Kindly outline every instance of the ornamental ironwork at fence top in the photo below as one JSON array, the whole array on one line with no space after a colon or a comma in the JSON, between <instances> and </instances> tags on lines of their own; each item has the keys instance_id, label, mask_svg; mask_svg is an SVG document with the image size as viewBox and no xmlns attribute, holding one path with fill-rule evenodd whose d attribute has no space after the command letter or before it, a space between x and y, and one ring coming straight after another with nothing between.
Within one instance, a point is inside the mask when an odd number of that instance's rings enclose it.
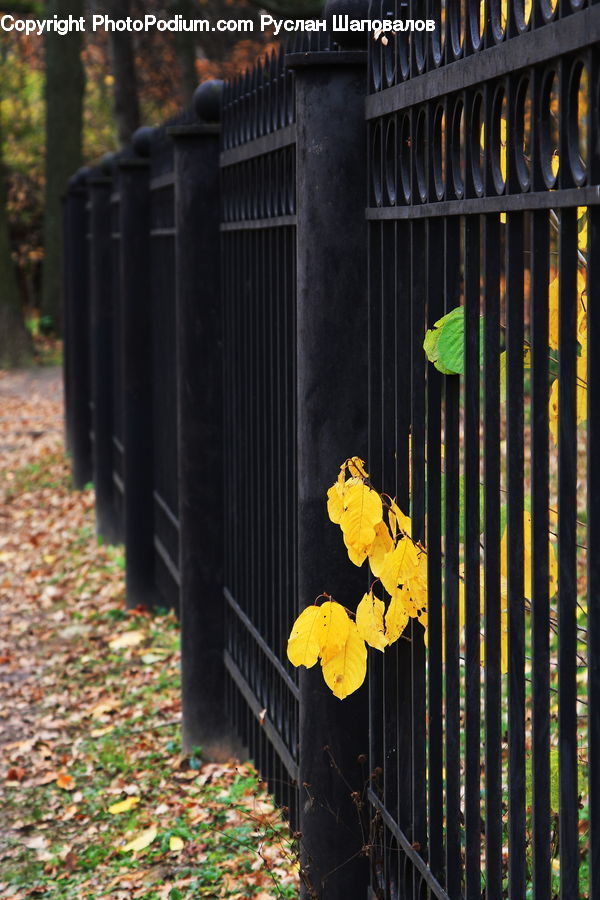
<instances>
[{"instance_id":1,"label":"ornamental ironwork at fence top","mask_svg":"<svg viewBox=\"0 0 600 900\"><path fill-rule=\"evenodd\" d=\"M381 29L377 34L306 32L224 85L212 81L200 87L193 110L164 127L139 131L131 148L73 179L65 204L66 395L68 437L78 484L95 474L99 529L126 542L128 601L174 605L181 617L184 739L219 755L245 744L289 817L302 853L303 896L314 898L572 900L600 895L600 583L598 366L587 345L600 337L600 214L599 71L600 3L562 0L376 3L329 6L326 15L408 22L430 19L436 28ZM352 611L371 588L386 614L404 608L406 625L397 641L388 630L367 657L368 683L340 702L323 684L320 665L296 670L285 653L294 619L326 589ZM410 539L426 577L416 603L409 571L385 571L373 585L377 547L349 545L349 560L326 513L326 495L343 461L355 454L367 460L366 490L384 494L378 536L390 553ZM411 524L398 531L389 515L392 497Z\"/></svg>"}]
</instances>

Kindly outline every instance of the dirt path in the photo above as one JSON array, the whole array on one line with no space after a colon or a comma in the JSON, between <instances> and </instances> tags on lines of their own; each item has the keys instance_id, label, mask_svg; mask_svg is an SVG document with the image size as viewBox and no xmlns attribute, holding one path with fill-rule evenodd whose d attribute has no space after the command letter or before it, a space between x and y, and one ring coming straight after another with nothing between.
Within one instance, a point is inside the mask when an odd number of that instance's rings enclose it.
<instances>
[{"instance_id":1,"label":"dirt path","mask_svg":"<svg viewBox=\"0 0 600 900\"><path fill-rule=\"evenodd\" d=\"M233 760L223 766L204 761L200 749L190 756L180 753L179 627L173 615L154 616L143 610L125 612L123 550L119 547L100 546L96 540L92 491L72 491L68 461L64 458L61 371L41 369L0 375L0 899L13 900L40 897L91 900L103 897L146 900L176 900L201 897L262 900L297 897L297 870L288 830L251 765Z\"/></svg>"},{"instance_id":2,"label":"dirt path","mask_svg":"<svg viewBox=\"0 0 600 900\"><path fill-rule=\"evenodd\" d=\"M31 510L24 510L12 502L16 473L26 467L34 467L41 457L53 455L61 451L62 443L62 371L58 368L41 368L0 373L0 754L4 744L31 737L36 715L29 704L32 682L36 675L34 667L37 629L32 628L34 621L39 625L45 609L44 589L28 565L23 568L18 564L18 554L36 549L41 528L46 522L37 522L31 515L33 527L27 535L21 527L23 516Z\"/></svg>"}]
</instances>

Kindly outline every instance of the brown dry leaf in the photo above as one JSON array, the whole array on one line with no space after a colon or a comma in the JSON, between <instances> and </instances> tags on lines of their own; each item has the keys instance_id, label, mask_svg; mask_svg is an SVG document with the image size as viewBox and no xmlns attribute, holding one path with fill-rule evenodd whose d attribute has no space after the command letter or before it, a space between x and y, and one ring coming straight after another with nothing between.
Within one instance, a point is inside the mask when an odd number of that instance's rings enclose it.
<instances>
[{"instance_id":1,"label":"brown dry leaf","mask_svg":"<svg viewBox=\"0 0 600 900\"><path fill-rule=\"evenodd\" d=\"M76 786L73 777L70 775L65 773L61 773L56 780L57 786L67 791L74 791Z\"/></svg>"},{"instance_id":2,"label":"brown dry leaf","mask_svg":"<svg viewBox=\"0 0 600 900\"><path fill-rule=\"evenodd\" d=\"M140 631L127 631L109 641L109 647L114 650L127 648L136 646L145 640L146 635Z\"/></svg>"}]
</instances>

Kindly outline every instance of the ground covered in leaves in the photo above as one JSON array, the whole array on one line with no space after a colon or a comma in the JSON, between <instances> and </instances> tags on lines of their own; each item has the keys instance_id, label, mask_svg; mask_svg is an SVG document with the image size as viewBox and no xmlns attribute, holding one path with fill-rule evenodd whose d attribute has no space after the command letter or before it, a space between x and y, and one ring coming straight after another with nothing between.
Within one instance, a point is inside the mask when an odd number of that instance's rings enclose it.
<instances>
[{"instance_id":1,"label":"ground covered in leaves","mask_svg":"<svg viewBox=\"0 0 600 900\"><path fill-rule=\"evenodd\" d=\"M179 656L177 624L172 613L125 612L122 549L99 545L94 534L93 491L73 492L63 450L61 381L58 370L41 369L0 375L0 898L167 898L296 898L297 870L286 827L250 763L210 764L203 760L201 748L186 757L180 751Z\"/></svg>"}]
</instances>

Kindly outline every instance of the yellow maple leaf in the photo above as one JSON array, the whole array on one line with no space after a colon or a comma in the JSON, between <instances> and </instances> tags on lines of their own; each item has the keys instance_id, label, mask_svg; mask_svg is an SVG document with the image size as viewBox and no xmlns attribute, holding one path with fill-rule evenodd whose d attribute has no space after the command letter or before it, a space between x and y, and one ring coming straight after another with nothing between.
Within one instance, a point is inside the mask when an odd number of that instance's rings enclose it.
<instances>
[{"instance_id":1,"label":"yellow maple leaf","mask_svg":"<svg viewBox=\"0 0 600 900\"><path fill-rule=\"evenodd\" d=\"M322 662L323 677L326 683L336 697L343 699L360 687L364 681L366 675L367 653L365 642L359 634L356 624L349 620L350 625L348 635L343 647L337 654Z\"/></svg>"},{"instance_id":2,"label":"yellow maple leaf","mask_svg":"<svg viewBox=\"0 0 600 900\"><path fill-rule=\"evenodd\" d=\"M108 807L108 812L113 815L116 815L121 813L130 811L133 808L140 802L139 797L131 796Z\"/></svg>"},{"instance_id":3,"label":"yellow maple leaf","mask_svg":"<svg viewBox=\"0 0 600 900\"><path fill-rule=\"evenodd\" d=\"M385 604L371 592L365 593L356 610L356 625L359 634L368 645L383 652L388 643L384 630L384 618Z\"/></svg>"},{"instance_id":4,"label":"yellow maple leaf","mask_svg":"<svg viewBox=\"0 0 600 900\"><path fill-rule=\"evenodd\" d=\"M409 620L409 614L405 602L407 591L404 589L398 589L393 594L385 616L385 622L386 630L385 634L388 644L394 643L400 636L403 632Z\"/></svg>"},{"instance_id":5,"label":"yellow maple leaf","mask_svg":"<svg viewBox=\"0 0 600 900\"><path fill-rule=\"evenodd\" d=\"M120 852L124 853L131 851L137 852L146 849L155 839L157 835L157 828L152 826L141 833L135 838L120 849Z\"/></svg>"},{"instance_id":6,"label":"yellow maple leaf","mask_svg":"<svg viewBox=\"0 0 600 900\"><path fill-rule=\"evenodd\" d=\"M169 840L169 847L170 851L174 852L178 852L182 850L184 846L184 841L178 836L172 835Z\"/></svg>"}]
</instances>

